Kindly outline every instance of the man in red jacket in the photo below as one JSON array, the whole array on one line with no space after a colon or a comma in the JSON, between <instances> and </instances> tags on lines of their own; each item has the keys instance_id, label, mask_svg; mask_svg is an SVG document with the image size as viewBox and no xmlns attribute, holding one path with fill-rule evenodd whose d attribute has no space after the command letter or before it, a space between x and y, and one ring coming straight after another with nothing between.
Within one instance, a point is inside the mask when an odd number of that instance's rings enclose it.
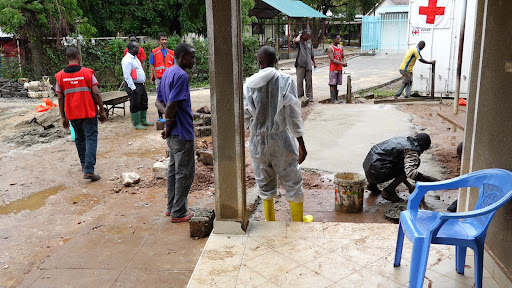
<instances>
[{"instance_id":1,"label":"man in red jacket","mask_svg":"<svg viewBox=\"0 0 512 288\"><path fill-rule=\"evenodd\" d=\"M75 133L75 142L83 172L83 178L93 181L97 181L101 178L98 174L94 174L94 167L96 162L97 140L98 128L97 119L99 118L100 122L105 122L107 118L104 110L103 103L98 87L98 82L94 75L94 70L80 66L80 55L78 49L74 47L70 47L66 49L66 55L69 65L55 75L56 81L56 91L58 95L60 113L63 127L68 130L70 121ZM98 106L100 112L98 117Z\"/></svg>"},{"instance_id":2,"label":"man in red jacket","mask_svg":"<svg viewBox=\"0 0 512 288\"><path fill-rule=\"evenodd\" d=\"M155 81L156 88L158 92L158 90L161 78L166 69L172 67L174 64L174 52L171 50L166 48L167 42L167 35L164 33L160 33L157 35L159 46L152 50L149 61L152 73L152 77Z\"/></svg>"}]
</instances>

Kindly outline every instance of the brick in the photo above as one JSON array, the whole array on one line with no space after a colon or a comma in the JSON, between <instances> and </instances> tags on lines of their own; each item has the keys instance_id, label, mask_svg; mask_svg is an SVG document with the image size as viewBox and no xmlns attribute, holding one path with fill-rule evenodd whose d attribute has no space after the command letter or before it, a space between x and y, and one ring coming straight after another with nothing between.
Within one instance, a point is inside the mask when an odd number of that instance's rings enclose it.
<instances>
[{"instance_id":1,"label":"brick","mask_svg":"<svg viewBox=\"0 0 512 288\"><path fill-rule=\"evenodd\" d=\"M169 159L168 158L163 161L159 161L154 164L153 167L153 173L155 178L158 179L166 179L167 177L168 167Z\"/></svg>"},{"instance_id":2,"label":"brick","mask_svg":"<svg viewBox=\"0 0 512 288\"><path fill-rule=\"evenodd\" d=\"M208 237L211 233L213 229L213 222L215 218L215 213L213 209L209 208L189 208L195 214L192 218L189 223L190 229L190 238L201 238Z\"/></svg>"}]
</instances>

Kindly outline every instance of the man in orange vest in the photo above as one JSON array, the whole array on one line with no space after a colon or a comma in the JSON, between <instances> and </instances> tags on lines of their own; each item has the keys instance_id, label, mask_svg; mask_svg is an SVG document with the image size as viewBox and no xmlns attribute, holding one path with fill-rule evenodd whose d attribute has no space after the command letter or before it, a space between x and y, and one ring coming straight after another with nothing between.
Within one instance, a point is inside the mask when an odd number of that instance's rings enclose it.
<instances>
[{"instance_id":1,"label":"man in orange vest","mask_svg":"<svg viewBox=\"0 0 512 288\"><path fill-rule=\"evenodd\" d=\"M144 49L141 47L139 47L139 51L137 55L137 60L138 58L141 63L142 67L144 70L145 72L145 65L146 55ZM137 42L137 36L134 34L130 34L129 37L129 41L132 42ZM125 56L128 52L128 48L125 48L124 54Z\"/></svg>"},{"instance_id":2,"label":"man in orange vest","mask_svg":"<svg viewBox=\"0 0 512 288\"><path fill-rule=\"evenodd\" d=\"M93 181L97 181L101 178L98 174L94 174L94 168L96 161L97 143L98 127L97 120L99 119L101 123L105 122L107 118L104 110L103 103L98 87L98 82L94 75L94 70L80 66L80 54L77 48L73 47L66 48L66 55L69 65L55 75L56 81L56 85L55 89L59 100L59 106L63 127L69 130L69 120L75 132L75 143L78 153L83 173L83 178ZM100 112L98 118L98 106Z\"/></svg>"},{"instance_id":3,"label":"man in orange vest","mask_svg":"<svg viewBox=\"0 0 512 288\"><path fill-rule=\"evenodd\" d=\"M332 36L332 44L328 49L328 53L330 60L329 81L331 101L332 104L337 104L342 103L338 99L338 94L337 85L342 85L342 73L343 67L347 66L344 56L343 49L341 45L339 45L341 39L339 34L335 33Z\"/></svg>"},{"instance_id":4,"label":"man in orange vest","mask_svg":"<svg viewBox=\"0 0 512 288\"><path fill-rule=\"evenodd\" d=\"M161 78L166 69L172 67L174 64L174 52L171 50L166 48L167 42L167 35L162 32L157 35L159 46L152 50L149 61L152 73L152 77L155 81L157 92L161 79Z\"/></svg>"}]
</instances>

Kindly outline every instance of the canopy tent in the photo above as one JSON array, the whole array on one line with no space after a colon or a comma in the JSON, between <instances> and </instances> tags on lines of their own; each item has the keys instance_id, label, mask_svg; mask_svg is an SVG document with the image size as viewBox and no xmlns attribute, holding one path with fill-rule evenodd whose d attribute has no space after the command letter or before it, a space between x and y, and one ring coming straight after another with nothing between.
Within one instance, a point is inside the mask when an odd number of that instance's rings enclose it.
<instances>
[{"instance_id":1,"label":"canopy tent","mask_svg":"<svg viewBox=\"0 0 512 288\"><path fill-rule=\"evenodd\" d=\"M260 19L272 19L272 34L274 34L274 18L278 19L277 27L279 24L279 16L282 12L288 18L287 33L287 39L282 40L285 42L288 49L288 58L290 54L290 18L306 18L306 25L307 29L310 29L309 18L318 18L322 19L323 28L318 30L322 31L322 37L321 42L325 43L325 38L323 35L325 32L325 24L324 19L328 17L306 4L298 0L255 0L255 7L249 12L249 16L255 16L258 20L258 27L259 25ZM279 37L277 37L277 43L278 47L281 47ZM260 28L258 28L258 38L260 34Z\"/></svg>"},{"instance_id":2,"label":"canopy tent","mask_svg":"<svg viewBox=\"0 0 512 288\"><path fill-rule=\"evenodd\" d=\"M249 12L249 16L253 16L259 19L270 19L276 17L280 12L292 18L327 18L325 15L317 11L306 4L300 1L296 0L255 0L255 5L253 9Z\"/></svg>"}]
</instances>

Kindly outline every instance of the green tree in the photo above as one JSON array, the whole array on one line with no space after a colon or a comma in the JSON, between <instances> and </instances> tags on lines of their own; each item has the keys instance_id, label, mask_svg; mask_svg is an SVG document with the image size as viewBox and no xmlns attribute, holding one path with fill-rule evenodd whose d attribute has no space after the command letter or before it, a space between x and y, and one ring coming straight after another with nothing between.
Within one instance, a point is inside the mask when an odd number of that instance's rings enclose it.
<instances>
[{"instance_id":1,"label":"green tree","mask_svg":"<svg viewBox=\"0 0 512 288\"><path fill-rule=\"evenodd\" d=\"M41 63L41 59L44 52L43 43L49 38L54 38L54 41L59 47L61 38L69 35L73 33L79 33L83 35L91 35L97 31L88 23L88 19L82 16L82 12L78 6L76 0L10 0L0 0L0 26L3 31L7 33L12 33L16 35L24 46L24 59L31 71L27 71L34 76L39 76L43 74Z\"/></svg>"},{"instance_id":2,"label":"green tree","mask_svg":"<svg viewBox=\"0 0 512 288\"><path fill-rule=\"evenodd\" d=\"M85 16L89 18L92 25L98 30L98 36L117 36L118 34L127 35L133 33L139 35L145 35L155 38L159 32L164 32L170 35L174 34L183 35L189 33L195 33L204 34L206 31L206 9L204 0L164 0L142 1L100 0L90 0L88 1L79 1L79 5Z\"/></svg>"}]
</instances>

